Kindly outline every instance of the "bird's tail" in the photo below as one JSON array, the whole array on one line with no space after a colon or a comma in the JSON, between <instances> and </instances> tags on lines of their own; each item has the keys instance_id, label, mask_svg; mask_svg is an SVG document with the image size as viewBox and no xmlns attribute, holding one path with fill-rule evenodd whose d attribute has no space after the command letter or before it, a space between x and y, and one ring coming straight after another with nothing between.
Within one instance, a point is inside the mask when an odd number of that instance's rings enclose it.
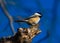
<instances>
[{"instance_id":1,"label":"bird's tail","mask_svg":"<svg viewBox=\"0 0 60 43\"><path fill-rule=\"evenodd\" d=\"M15 20L15 22L28 22L25 20Z\"/></svg>"}]
</instances>

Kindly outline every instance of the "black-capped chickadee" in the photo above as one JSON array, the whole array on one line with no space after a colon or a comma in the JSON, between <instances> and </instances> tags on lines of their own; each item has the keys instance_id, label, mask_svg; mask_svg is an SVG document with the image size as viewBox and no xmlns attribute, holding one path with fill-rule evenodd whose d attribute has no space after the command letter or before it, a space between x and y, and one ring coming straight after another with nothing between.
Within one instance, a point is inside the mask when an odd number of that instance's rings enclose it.
<instances>
[{"instance_id":1,"label":"black-capped chickadee","mask_svg":"<svg viewBox=\"0 0 60 43\"><path fill-rule=\"evenodd\" d=\"M26 19L22 20L17 20L14 22L25 22L30 25L34 25L39 23L41 16L42 18L41 13L33 13L35 14Z\"/></svg>"}]
</instances>

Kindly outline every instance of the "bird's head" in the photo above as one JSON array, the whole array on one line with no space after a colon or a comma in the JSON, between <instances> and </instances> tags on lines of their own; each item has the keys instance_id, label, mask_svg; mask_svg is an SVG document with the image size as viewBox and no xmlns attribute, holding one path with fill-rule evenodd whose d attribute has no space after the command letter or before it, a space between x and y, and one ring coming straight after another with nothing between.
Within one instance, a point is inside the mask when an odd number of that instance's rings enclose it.
<instances>
[{"instance_id":1,"label":"bird's head","mask_svg":"<svg viewBox=\"0 0 60 43\"><path fill-rule=\"evenodd\" d=\"M33 13L35 14L30 17L36 16L39 16L41 18L42 17L41 13L37 12L35 13Z\"/></svg>"}]
</instances>

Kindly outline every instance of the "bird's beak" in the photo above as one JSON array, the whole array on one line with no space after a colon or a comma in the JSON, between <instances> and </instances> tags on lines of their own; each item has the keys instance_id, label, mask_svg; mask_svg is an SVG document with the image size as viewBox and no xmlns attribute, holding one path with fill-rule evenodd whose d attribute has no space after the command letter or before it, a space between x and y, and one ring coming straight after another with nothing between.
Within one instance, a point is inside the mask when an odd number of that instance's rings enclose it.
<instances>
[{"instance_id":1,"label":"bird's beak","mask_svg":"<svg viewBox=\"0 0 60 43\"><path fill-rule=\"evenodd\" d=\"M41 18L43 16L38 16Z\"/></svg>"}]
</instances>

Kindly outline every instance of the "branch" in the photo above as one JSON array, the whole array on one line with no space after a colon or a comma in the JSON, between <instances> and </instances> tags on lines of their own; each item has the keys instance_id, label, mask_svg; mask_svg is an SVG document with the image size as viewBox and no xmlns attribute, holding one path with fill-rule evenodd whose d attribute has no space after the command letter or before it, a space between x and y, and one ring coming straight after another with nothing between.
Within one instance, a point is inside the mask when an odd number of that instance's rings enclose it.
<instances>
[{"instance_id":1,"label":"branch","mask_svg":"<svg viewBox=\"0 0 60 43\"><path fill-rule=\"evenodd\" d=\"M10 26L12 30L13 34L15 34L15 32L13 24L13 18L12 17L8 12L6 8L5 3L4 4L3 0L0 0L0 4L3 11L10 21Z\"/></svg>"}]
</instances>

